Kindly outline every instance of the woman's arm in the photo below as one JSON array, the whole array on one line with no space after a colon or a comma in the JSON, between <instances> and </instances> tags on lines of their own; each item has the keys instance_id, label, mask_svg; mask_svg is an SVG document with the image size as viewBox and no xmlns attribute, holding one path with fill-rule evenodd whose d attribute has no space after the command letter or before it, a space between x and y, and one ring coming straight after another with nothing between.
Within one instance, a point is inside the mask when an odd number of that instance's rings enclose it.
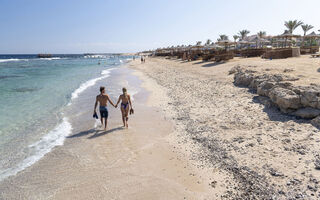
<instances>
[{"instance_id":1,"label":"woman's arm","mask_svg":"<svg viewBox=\"0 0 320 200\"><path fill-rule=\"evenodd\" d=\"M115 107L117 107L121 99L121 95L120 95L117 102Z\"/></svg>"},{"instance_id":2,"label":"woman's arm","mask_svg":"<svg viewBox=\"0 0 320 200\"><path fill-rule=\"evenodd\" d=\"M112 106L113 105L115 107L116 107L112 101L111 100L109 96L107 96L108 98L108 100Z\"/></svg>"},{"instance_id":3,"label":"woman's arm","mask_svg":"<svg viewBox=\"0 0 320 200\"><path fill-rule=\"evenodd\" d=\"M132 109L132 105L130 95L128 95L129 104L131 109Z\"/></svg>"}]
</instances>

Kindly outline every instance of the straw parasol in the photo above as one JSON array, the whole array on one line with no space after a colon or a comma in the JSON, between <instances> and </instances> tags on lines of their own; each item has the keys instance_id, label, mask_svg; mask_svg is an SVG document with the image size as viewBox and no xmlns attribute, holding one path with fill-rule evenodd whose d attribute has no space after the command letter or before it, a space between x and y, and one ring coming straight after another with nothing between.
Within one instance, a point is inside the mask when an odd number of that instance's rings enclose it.
<instances>
[{"instance_id":1,"label":"straw parasol","mask_svg":"<svg viewBox=\"0 0 320 200\"><path fill-rule=\"evenodd\" d=\"M231 45L236 44L236 43L229 40L221 40L217 42L216 43L216 44L225 46L225 49L227 49L227 47Z\"/></svg>"},{"instance_id":2,"label":"straw parasol","mask_svg":"<svg viewBox=\"0 0 320 200\"><path fill-rule=\"evenodd\" d=\"M291 33L287 32L284 33L280 35L272 37L277 39L281 38L284 38L285 40L285 46L286 48L286 44L288 39L297 38L302 37L299 35L295 35Z\"/></svg>"},{"instance_id":3,"label":"straw parasol","mask_svg":"<svg viewBox=\"0 0 320 200\"><path fill-rule=\"evenodd\" d=\"M313 38L311 39L316 38L320 38L320 35L315 33L316 32L313 32L303 37L308 38Z\"/></svg>"},{"instance_id":4,"label":"straw parasol","mask_svg":"<svg viewBox=\"0 0 320 200\"><path fill-rule=\"evenodd\" d=\"M315 33L316 32L313 32L307 35L303 37L305 38L310 39L312 40L313 39L319 39L320 37L320 35ZM313 42L310 42L310 45L313 45L311 43Z\"/></svg>"}]
</instances>

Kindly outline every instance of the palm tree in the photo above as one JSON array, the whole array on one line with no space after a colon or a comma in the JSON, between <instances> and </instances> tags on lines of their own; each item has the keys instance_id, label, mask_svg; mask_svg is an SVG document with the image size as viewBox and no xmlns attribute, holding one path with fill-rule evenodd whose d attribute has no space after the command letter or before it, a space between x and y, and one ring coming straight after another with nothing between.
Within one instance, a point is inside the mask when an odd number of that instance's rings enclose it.
<instances>
[{"instance_id":1,"label":"palm tree","mask_svg":"<svg viewBox=\"0 0 320 200\"><path fill-rule=\"evenodd\" d=\"M303 40L302 41L302 45L301 46L305 45L304 44L305 37L307 32L312 29L315 28L311 25L307 24L302 24L301 26L303 30L304 34Z\"/></svg>"},{"instance_id":2,"label":"palm tree","mask_svg":"<svg viewBox=\"0 0 320 200\"><path fill-rule=\"evenodd\" d=\"M208 38L205 44L206 45L210 45L212 41L209 39Z\"/></svg>"},{"instance_id":3,"label":"palm tree","mask_svg":"<svg viewBox=\"0 0 320 200\"><path fill-rule=\"evenodd\" d=\"M233 35L234 42L236 42L239 38L239 36L237 35Z\"/></svg>"},{"instance_id":4,"label":"palm tree","mask_svg":"<svg viewBox=\"0 0 320 200\"><path fill-rule=\"evenodd\" d=\"M239 37L238 35L233 35L234 43L235 43L235 47L237 47L236 41L240 38Z\"/></svg>"},{"instance_id":5,"label":"palm tree","mask_svg":"<svg viewBox=\"0 0 320 200\"><path fill-rule=\"evenodd\" d=\"M259 31L257 34L259 38L264 38L266 36L266 32L264 31Z\"/></svg>"},{"instance_id":6,"label":"palm tree","mask_svg":"<svg viewBox=\"0 0 320 200\"><path fill-rule=\"evenodd\" d=\"M256 39L263 38L266 36L266 32L264 31L259 31L257 34L258 38ZM261 43L259 46L261 47ZM257 45L257 44L256 43L256 45Z\"/></svg>"},{"instance_id":7,"label":"palm tree","mask_svg":"<svg viewBox=\"0 0 320 200\"><path fill-rule=\"evenodd\" d=\"M200 46L202 42L201 41L197 41L196 44L196 46Z\"/></svg>"},{"instance_id":8,"label":"palm tree","mask_svg":"<svg viewBox=\"0 0 320 200\"><path fill-rule=\"evenodd\" d=\"M243 40L250 32L250 31L245 29L245 30L238 31L240 32L238 33L241 39Z\"/></svg>"},{"instance_id":9,"label":"palm tree","mask_svg":"<svg viewBox=\"0 0 320 200\"><path fill-rule=\"evenodd\" d=\"M303 30L304 34L304 37L308 31L314 28L312 25L306 24L302 24L301 26Z\"/></svg>"},{"instance_id":10,"label":"palm tree","mask_svg":"<svg viewBox=\"0 0 320 200\"><path fill-rule=\"evenodd\" d=\"M287 31L292 34L294 30L298 27L303 24L303 22L295 20L291 21L293 20L288 20L290 21L285 21L285 25L284 23L285 27L289 30Z\"/></svg>"},{"instance_id":11,"label":"palm tree","mask_svg":"<svg viewBox=\"0 0 320 200\"><path fill-rule=\"evenodd\" d=\"M223 34L218 36L220 37L217 39L217 41L228 40L228 36Z\"/></svg>"}]
</instances>

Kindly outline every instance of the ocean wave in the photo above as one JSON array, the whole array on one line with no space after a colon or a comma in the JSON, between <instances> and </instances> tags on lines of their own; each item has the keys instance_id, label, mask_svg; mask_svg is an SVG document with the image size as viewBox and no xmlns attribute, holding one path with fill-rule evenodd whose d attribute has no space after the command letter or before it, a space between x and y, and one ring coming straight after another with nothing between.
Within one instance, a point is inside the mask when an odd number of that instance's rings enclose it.
<instances>
[{"instance_id":1,"label":"ocean wave","mask_svg":"<svg viewBox=\"0 0 320 200\"><path fill-rule=\"evenodd\" d=\"M100 55L96 54L98 55L85 55L84 58L107 58L110 56L106 55Z\"/></svg>"},{"instance_id":2,"label":"ocean wave","mask_svg":"<svg viewBox=\"0 0 320 200\"><path fill-rule=\"evenodd\" d=\"M52 150L55 146L59 146L63 145L66 136L70 135L72 130L72 125L71 125L66 117L64 117L62 122L58 125L51 131L40 139L40 140L33 144L29 145L30 150L34 153L25 159L18 165L12 168L7 169L2 172L0 172L0 180L2 180L10 176L15 175L19 172L34 164L35 163Z\"/></svg>"},{"instance_id":3,"label":"ocean wave","mask_svg":"<svg viewBox=\"0 0 320 200\"><path fill-rule=\"evenodd\" d=\"M52 57L50 58L40 58L40 60L58 60L63 58L57 57Z\"/></svg>"},{"instance_id":4,"label":"ocean wave","mask_svg":"<svg viewBox=\"0 0 320 200\"><path fill-rule=\"evenodd\" d=\"M71 100L73 100L77 98L78 98L79 94L86 90L88 88L92 86L98 81L103 79L109 77L110 71L113 69L106 69L108 70L103 70L101 73L103 76L89 80L81 84L80 87L75 90L71 95ZM72 103L67 104L69 105Z\"/></svg>"},{"instance_id":5,"label":"ocean wave","mask_svg":"<svg viewBox=\"0 0 320 200\"><path fill-rule=\"evenodd\" d=\"M28 59L20 59L12 58L10 59L0 59L0 63L3 62L7 62L20 61L28 61Z\"/></svg>"},{"instance_id":6,"label":"ocean wave","mask_svg":"<svg viewBox=\"0 0 320 200\"><path fill-rule=\"evenodd\" d=\"M103 75L109 75L110 73L114 68L110 68L106 70L104 70L100 73Z\"/></svg>"}]
</instances>

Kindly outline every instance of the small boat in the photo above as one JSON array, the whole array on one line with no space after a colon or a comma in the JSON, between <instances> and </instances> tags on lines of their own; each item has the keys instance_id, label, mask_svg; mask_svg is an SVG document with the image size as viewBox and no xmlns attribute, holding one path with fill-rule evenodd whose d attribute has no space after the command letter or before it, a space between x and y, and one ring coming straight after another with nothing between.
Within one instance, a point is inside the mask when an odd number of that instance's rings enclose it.
<instances>
[{"instance_id":1,"label":"small boat","mask_svg":"<svg viewBox=\"0 0 320 200\"><path fill-rule=\"evenodd\" d=\"M38 58L50 58L53 56L50 54L38 54Z\"/></svg>"}]
</instances>

